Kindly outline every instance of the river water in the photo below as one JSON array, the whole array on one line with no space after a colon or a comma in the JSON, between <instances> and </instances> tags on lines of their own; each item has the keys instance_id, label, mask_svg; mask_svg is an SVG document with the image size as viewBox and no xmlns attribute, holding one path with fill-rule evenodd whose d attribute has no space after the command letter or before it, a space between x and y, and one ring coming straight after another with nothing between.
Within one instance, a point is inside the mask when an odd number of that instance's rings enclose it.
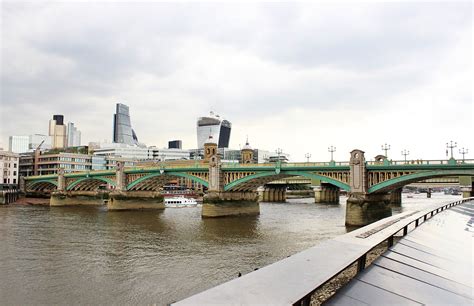
<instances>
[{"instance_id":1,"label":"river water","mask_svg":"<svg viewBox=\"0 0 474 306\"><path fill-rule=\"evenodd\" d=\"M236 277L239 272L245 274L317 244L321 241L347 232L344 223L346 198L341 197L341 205L314 204L312 199L294 199L284 203L260 203L261 215L254 217L236 217L213 219L201 219L200 208L168 208L160 212L143 211L109 212L103 207L52 207L13 205L0 207L0 303L4 305L47 304L151 304L162 305L176 301ZM393 209L394 213L404 210L423 209L438 203L454 201L460 197L434 193L430 200L423 193L407 199L404 194L402 208Z\"/></svg>"}]
</instances>

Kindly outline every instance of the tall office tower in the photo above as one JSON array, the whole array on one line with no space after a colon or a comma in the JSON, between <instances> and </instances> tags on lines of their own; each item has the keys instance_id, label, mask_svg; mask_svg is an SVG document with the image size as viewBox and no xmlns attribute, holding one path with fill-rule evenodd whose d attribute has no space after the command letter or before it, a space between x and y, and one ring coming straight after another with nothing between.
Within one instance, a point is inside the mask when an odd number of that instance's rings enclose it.
<instances>
[{"instance_id":1,"label":"tall office tower","mask_svg":"<svg viewBox=\"0 0 474 306\"><path fill-rule=\"evenodd\" d=\"M180 140L173 140L168 142L168 148L171 149L182 149L182 141Z\"/></svg>"},{"instance_id":2,"label":"tall office tower","mask_svg":"<svg viewBox=\"0 0 474 306\"><path fill-rule=\"evenodd\" d=\"M29 140L29 136L9 136L9 151L15 153L23 153L27 152L29 148L28 146Z\"/></svg>"},{"instance_id":3,"label":"tall office tower","mask_svg":"<svg viewBox=\"0 0 474 306\"><path fill-rule=\"evenodd\" d=\"M76 147L81 145L81 133L74 125L74 123L70 122L69 122L67 126L67 146L70 147Z\"/></svg>"},{"instance_id":4,"label":"tall office tower","mask_svg":"<svg viewBox=\"0 0 474 306\"><path fill-rule=\"evenodd\" d=\"M138 145L138 139L135 132L131 127L131 124L129 112L129 107L126 105L117 102L116 107L116 112L114 115L113 141L113 142L118 143L124 143L130 145Z\"/></svg>"},{"instance_id":5,"label":"tall office tower","mask_svg":"<svg viewBox=\"0 0 474 306\"><path fill-rule=\"evenodd\" d=\"M65 124L64 126L64 116L62 115L55 115L52 117L54 118L49 121L49 136L51 136L52 140L52 148L65 148L67 144L67 128Z\"/></svg>"},{"instance_id":6,"label":"tall office tower","mask_svg":"<svg viewBox=\"0 0 474 306\"><path fill-rule=\"evenodd\" d=\"M200 117L197 122L197 141L198 149L204 149L204 144L211 135L213 139L218 140L218 148L228 148L229 144L230 137L232 125L228 120L221 120L220 116L210 112L210 116L206 117Z\"/></svg>"}]
</instances>

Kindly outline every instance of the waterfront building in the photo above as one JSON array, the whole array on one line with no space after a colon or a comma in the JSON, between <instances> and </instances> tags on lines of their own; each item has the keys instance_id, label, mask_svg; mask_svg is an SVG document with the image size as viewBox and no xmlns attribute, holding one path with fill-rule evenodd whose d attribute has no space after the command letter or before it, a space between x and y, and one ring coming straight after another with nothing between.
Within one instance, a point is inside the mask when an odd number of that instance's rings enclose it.
<instances>
[{"instance_id":1,"label":"waterfront building","mask_svg":"<svg viewBox=\"0 0 474 306\"><path fill-rule=\"evenodd\" d=\"M198 149L204 149L204 144L210 136L217 142L219 148L228 148L229 146L230 137L232 125L228 120L224 120L220 118L220 116L210 112L210 115L207 117L200 117L197 122L197 143Z\"/></svg>"},{"instance_id":2,"label":"waterfront building","mask_svg":"<svg viewBox=\"0 0 474 306\"><path fill-rule=\"evenodd\" d=\"M92 170L113 170L115 169L118 162L122 162L124 165L124 167L131 167L135 166L137 163L136 159L127 158L116 156L107 156L93 155L91 159L92 165L91 163Z\"/></svg>"},{"instance_id":3,"label":"waterfront building","mask_svg":"<svg viewBox=\"0 0 474 306\"><path fill-rule=\"evenodd\" d=\"M129 111L129 107L125 104L117 103L116 106L116 113L114 114L113 139L113 143L121 143L129 145L138 145L138 139L136 134L134 130L132 129Z\"/></svg>"},{"instance_id":4,"label":"waterfront building","mask_svg":"<svg viewBox=\"0 0 474 306\"><path fill-rule=\"evenodd\" d=\"M9 151L15 153L20 153L27 152L29 148L29 136L10 136L9 139Z\"/></svg>"},{"instance_id":5,"label":"waterfront building","mask_svg":"<svg viewBox=\"0 0 474 306\"><path fill-rule=\"evenodd\" d=\"M77 147L81 145L81 131L78 130L77 127L74 126L74 123L70 122L69 122L67 126L67 147Z\"/></svg>"},{"instance_id":6,"label":"waterfront building","mask_svg":"<svg viewBox=\"0 0 474 306\"><path fill-rule=\"evenodd\" d=\"M152 159L157 160L163 161L168 160L189 160L190 158L190 151L176 148L161 148L152 147L148 148L151 150L152 155Z\"/></svg>"},{"instance_id":7,"label":"waterfront building","mask_svg":"<svg viewBox=\"0 0 474 306\"><path fill-rule=\"evenodd\" d=\"M129 145L122 143L109 143L105 144L100 144L100 148L95 148L92 155L99 156L115 156L133 159L136 160L142 160L153 159L153 153L150 149L146 148Z\"/></svg>"},{"instance_id":8,"label":"waterfront building","mask_svg":"<svg viewBox=\"0 0 474 306\"><path fill-rule=\"evenodd\" d=\"M37 175L57 174L60 168L64 169L66 173L74 172L78 172L92 170L92 156L87 154L83 154L60 152L61 153L49 154L43 154L39 155L35 161L37 170Z\"/></svg>"},{"instance_id":9,"label":"waterfront building","mask_svg":"<svg viewBox=\"0 0 474 306\"><path fill-rule=\"evenodd\" d=\"M19 156L19 176L25 176L23 177L35 175L35 153L33 152L29 152L25 153L21 153Z\"/></svg>"},{"instance_id":10,"label":"waterfront building","mask_svg":"<svg viewBox=\"0 0 474 306\"><path fill-rule=\"evenodd\" d=\"M54 115L52 119L49 122L49 135L52 139L52 148L65 148L67 145L67 128L65 124L64 126L64 116L62 115Z\"/></svg>"},{"instance_id":11,"label":"waterfront building","mask_svg":"<svg viewBox=\"0 0 474 306\"><path fill-rule=\"evenodd\" d=\"M173 140L168 142L168 148L171 149L182 149L182 141L180 140Z\"/></svg>"},{"instance_id":12,"label":"waterfront building","mask_svg":"<svg viewBox=\"0 0 474 306\"><path fill-rule=\"evenodd\" d=\"M19 166L19 154L8 151L0 151L0 184L18 184Z\"/></svg>"},{"instance_id":13,"label":"waterfront building","mask_svg":"<svg viewBox=\"0 0 474 306\"><path fill-rule=\"evenodd\" d=\"M101 144L99 148L94 148L93 154L97 156L115 156L132 159L137 161L152 160L156 160L160 161L165 160L175 160L190 159L190 151L181 149L160 148L154 147L140 147L127 145L125 144L114 143L110 144Z\"/></svg>"}]
</instances>

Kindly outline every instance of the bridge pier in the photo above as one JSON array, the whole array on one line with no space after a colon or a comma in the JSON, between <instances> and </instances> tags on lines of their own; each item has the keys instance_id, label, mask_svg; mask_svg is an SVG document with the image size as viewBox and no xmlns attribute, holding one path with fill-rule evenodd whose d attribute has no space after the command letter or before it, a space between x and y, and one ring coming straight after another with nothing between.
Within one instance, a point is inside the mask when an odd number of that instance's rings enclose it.
<instances>
[{"instance_id":1,"label":"bridge pier","mask_svg":"<svg viewBox=\"0 0 474 306\"><path fill-rule=\"evenodd\" d=\"M285 202L286 200L286 188L284 187L273 187L265 186L264 188L258 191L258 197L259 201L264 202Z\"/></svg>"},{"instance_id":2,"label":"bridge pier","mask_svg":"<svg viewBox=\"0 0 474 306\"><path fill-rule=\"evenodd\" d=\"M391 194L372 194L350 193L346 206L346 220L345 224L348 226L364 226L376 221L391 216L392 214L390 206L391 200Z\"/></svg>"},{"instance_id":3,"label":"bridge pier","mask_svg":"<svg viewBox=\"0 0 474 306\"><path fill-rule=\"evenodd\" d=\"M109 200L107 204L108 210L132 210L155 209L164 209L165 207L163 199L163 195L159 192L151 191L114 191L109 194Z\"/></svg>"},{"instance_id":4,"label":"bridge pier","mask_svg":"<svg viewBox=\"0 0 474 306\"><path fill-rule=\"evenodd\" d=\"M339 203L340 191L338 187L327 184L321 184L323 185L314 187L314 191L315 203L340 204Z\"/></svg>"},{"instance_id":5,"label":"bridge pier","mask_svg":"<svg viewBox=\"0 0 474 306\"><path fill-rule=\"evenodd\" d=\"M93 191L55 191L51 193L50 200L50 206L74 206L79 205L94 206L98 206L105 205L105 201L107 197L107 193L103 192Z\"/></svg>"},{"instance_id":6,"label":"bridge pier","mask_svg":"<svg viewBox=\"0 0 474 306\"><path fill-rule=\"evenodd\" d=\"M402 189L400 188L401 189L397 189L390 192L390 205L396 207L401 206L402 202Z\"/></svg>"},{"instance_id":7,"label":"bridge pier","mask_svg":"<svg viewBox=\"0 0 474 306\"><path fill-rule=\"evenodd\" d=\"M244 192L228 191L226 192L210 191L203 197L202 213L202 217L219 217L243 215L257 215L260 213L258 200L258 196L256 192Z\"/></svg>"},{"instance_id":8,"label":"bridge pier","mask_svg":"<svg viewBox=\"0 0 474 306\"><path fill-rule=\"evenodd\" d=\"M15 202L19 197L19 191L17 190L7 190L3 191L0 191L0 204L9 204Z\"/></svg>"}]
</instances>

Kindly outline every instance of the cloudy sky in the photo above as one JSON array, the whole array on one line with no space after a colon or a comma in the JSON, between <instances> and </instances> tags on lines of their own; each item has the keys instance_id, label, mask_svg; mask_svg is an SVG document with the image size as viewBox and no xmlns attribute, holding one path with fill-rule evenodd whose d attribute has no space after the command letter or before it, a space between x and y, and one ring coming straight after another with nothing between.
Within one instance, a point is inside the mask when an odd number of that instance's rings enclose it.
<instances>
[{"instance_id":1,"label":"cloudy sky","mask_svg":"<svg viewBox=\"0 0 474 306\"><path fill-rule=\"evenodd\" d=\"M310 153L313 161L329 160L328 145L336 146L335 160L347 160L353 148L365 150L368 160L381 153L381 144L391 144L389 158L402 159L401 150L411 150L408 158L445 159L446 142L453 140L473 151L467 157L474 157L474 128L472 43L473 39L473 2L429 3L301 4L275 3L241 4L144 2L140 4L123 2L23 3L1 1L1 64L0 147L8 148L8 136L47 133L48 121L54 114L62 114L82 131L82 142L111 140L113 114L117 101L129 105L134 128L141 142L163 148L170 139L182 139L185 148L196 148L196 119L213 110L232 122L231 148L244 144L247 134L252 146L269 150L280 148L289 153L293 161L303 161L305 153Z\"/></svg>"}]
</instances>

